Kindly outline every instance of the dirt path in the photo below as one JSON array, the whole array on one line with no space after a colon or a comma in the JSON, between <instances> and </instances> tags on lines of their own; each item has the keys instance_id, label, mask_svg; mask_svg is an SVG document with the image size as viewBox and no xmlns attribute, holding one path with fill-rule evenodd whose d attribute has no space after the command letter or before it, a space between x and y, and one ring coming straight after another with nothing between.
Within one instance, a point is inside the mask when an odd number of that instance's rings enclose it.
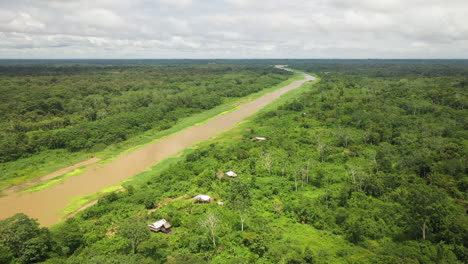
<instances>
[{"instance_id":1,"label":"dirt path","mask_svg":"<svg viewBox=\"0 0 468 264\"><path fill-rule=\"evenodd\" d=\"M59 211L66 207L72 198L77 196L93 194L104 188L117 185L122 181L135 175L149 168L159 161L177 153L182 150L195 144L200 141L208 139L234 127L245 118L253 114L288 91L297 88L305 82L315 78L304 73L305 79L276 90L242 106L233 112L218 116L201 125L193 126L161 140L115 158L112 162L103 164L92 164L82 173L76 176L68 178L58 184L46 189L31 193L13 193L0 198L0 219L7 218L17 213L22 212L38 220L41 225L48 226L57 223L60 216Z\"/></svg>"}]
</instances>

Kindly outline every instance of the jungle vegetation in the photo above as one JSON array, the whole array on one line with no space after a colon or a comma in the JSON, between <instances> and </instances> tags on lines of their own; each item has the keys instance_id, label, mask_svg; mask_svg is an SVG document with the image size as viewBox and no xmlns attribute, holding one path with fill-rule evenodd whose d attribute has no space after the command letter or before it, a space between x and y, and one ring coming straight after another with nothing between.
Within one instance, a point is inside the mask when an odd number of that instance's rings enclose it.
<instances>
[{"instance_id":1,"label":"jungle vegetation","mask_svg":"<svg viewBox=\"0 0 468 264\"><path fill-rule=\"evenodd\" d=\"M38 154L61 150L61 154L44 156L48 159L55 159L65 153L85 152L94 153L102 150L111 144L125 141L148 130L156 132L170 128L182 118L211 109L224 103L274 86L289 78L291 73L265 66L251 65L171 65L91 64L53 64L0 64L0 162L0 166L5 172L0 178L3 180L20 175L19 171L28 166L34 169L40 161L28 162L25 158L38 156Z\"/></svg>"},{"instance_id":2,"label":"jungle vegetation","mask_svg":"<svg viewBox=\"0 0 468 264\"><path fill-rule=\"evenodd\" d=\"M20 214L0 222L0 263L311 263L464 263L468 260L467 175L467 97L468 65L450 65L446 67L465 67L463 75L434 63L381 63L371 68L364 60L358 63L324 62L322 69L316 61L290 63L292 67L317 73L321 79L317 84L309 84L305 92L285 102L271 106L220 138L210 141L188 154L184 160L159 173L148 173L144 180L126 186L125 191L104 196L98 203L62 223L48 229L39 227L36 221ZM172 234L149 233L146 224L164 218L172 224ZM199 194L208 194L216 200L213 204L195 204L190 198ZM239 176L231 179L223 174L230 169ZM402 67L411 67L412 72L394 70ZM428 68L440 73L427 77ZM264 141L251 140L256 136L267 137Z\"/></svg>"}]
</instances>

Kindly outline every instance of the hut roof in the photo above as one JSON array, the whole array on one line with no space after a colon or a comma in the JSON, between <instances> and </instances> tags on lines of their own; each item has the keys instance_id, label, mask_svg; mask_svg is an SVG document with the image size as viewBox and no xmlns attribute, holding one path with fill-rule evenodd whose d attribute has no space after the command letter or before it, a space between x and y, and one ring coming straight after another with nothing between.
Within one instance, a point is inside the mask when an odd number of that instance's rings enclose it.
<instances>
[{"instance_id":1,"label":"hut roof","mask_svg":"<svg viewBox=\"0 0 468 264\"><path fill-rule=\"evenodd\" d=\"M256 136L255 138L254 136L254 140L263 141L261 140L266 140L266 137L260 137Z\"/></svg>"},{"instance_id":2,"label":"hut roof","mask_svg":"<svg viewBox=\"0 0 468 264\"><path fill-rule=\"evenodd\" d=\"M158 229L162 227L166 228L170 228L171 226L171 225L166 219L162 219L160 220L149 225L149 226L153 228Z\"/></svg>"},{"instance_id":3,"label":"hut roof","mask_svg":"<svg viewBox=\"0 0 468 264\"><path fill-rule=\"evenodd\" d=\"M232 171L229 171L225 173L227 175L231 177L237 177L237 174L236 173Z\"/></svg>"},{"instance_id":4,"label":"hut roof","mask_svg":"<svg viewBox=\"0 0 468 264\"><path fill-rule=\"evenodd\" d=\"M212 199L210 196L202 194L200 194L192 198L194 199L204 201L210 201L210 199Z\"/></svg>"}]
</instances>

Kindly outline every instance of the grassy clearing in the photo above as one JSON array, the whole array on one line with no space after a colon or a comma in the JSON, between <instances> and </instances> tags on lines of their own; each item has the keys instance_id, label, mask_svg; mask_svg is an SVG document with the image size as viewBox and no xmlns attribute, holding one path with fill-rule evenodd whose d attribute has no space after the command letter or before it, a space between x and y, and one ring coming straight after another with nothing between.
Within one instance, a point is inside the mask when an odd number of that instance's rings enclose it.
<instances>
[{"instance_id":1,"label":"grassy clearing","mask_svg":"<svg viewBox=\"0 0 468 264\"><path fill-rule=\"evenodd\" d=\"M102 151L93 153L89 152L69 152L65 150L47 150L31 157L25 158L10 162L0 164L0 191L8 188L45 175L62 168L67 167L93 157L99 157L103 159L100 163L105 163L111 161L118 156L128 151L132 151L145 145L155 142L180 131L188 127L206 122L214 117L236 110L240 104L246 103L287 85L295 81L303 79L303 75L295 74L289 79L275 86L244 97L227 99L223 104L212 109L181 119L172 127L163 131L150 130L129 139L125 141L110 145ZM61 176L60 179L67 178ZM48 187L55 183L51 183Z\"/></svg>"},{"instance_id":2,"label":"grassy clearing","mask_svg":"<svg viewBox=\"0 0 468 264\"><path fill-rule=\"evenodd\" d=\"M300 246L302 250L308 248L315 252L319 252L317 257L323 260L333 261L333 263L361 263L368 259L371 252L361 247L354 245L343 238L328 231L318 230L311 226L306 224L291 223L288 218L281 218L275 221L275 225L283 235L283 240L294 244Z\"/></svg>"}]
</instances>

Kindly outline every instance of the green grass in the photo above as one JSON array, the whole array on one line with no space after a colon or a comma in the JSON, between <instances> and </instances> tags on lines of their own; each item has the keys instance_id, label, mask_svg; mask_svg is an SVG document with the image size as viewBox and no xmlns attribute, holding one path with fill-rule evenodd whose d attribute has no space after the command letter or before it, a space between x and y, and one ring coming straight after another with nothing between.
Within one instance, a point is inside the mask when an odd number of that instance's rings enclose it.
<instances>
[{"instance_id":1,"label":"green grass","mask_svg":"<svg viewBox=\"0 0 468 264\"><path fill-rule=\"evenodd\" d=\"M49 174L62 168L67 167L87 159L93 157L92 153L77 152L73 153L65 150L47 150L31 157L20 159L12 162L0 163L0 190L3 190L9 187L20 184L33 179Z\"/></svg>"},{"instance_id":2,"label":"green grass","mask_svg":"<svg viewBox=\"0 0 468 264\"><path fill-rule=\"evenodd\" d=\"M34 192L42 190L52 186L57 183L69 177L78 175L85 170L86 166L83 166L69 173L67 173L49 180L35 185L23 190L23 192Z\"/></svg>"},{"instance_id":3,"label":"green grass","mask_svg":"<svg viewBox=\"0 0 468 264\"><path fill-rule=\"evenodd\" d=\"M59 219L59 223L66 216L75 212L89 203L96 200L104 195L108 193L114 192L118 190L122 189L122 186L112 186L105 188L98 192L92 194L79 196L72 198L67 207L62 210L59 213L60 215Z\"/></svg>"},{"instance_id":4,"label":"green grass","mask_svg":"<svg viewBox=\"0 0 468 264\"><path fill-rule=\"evenodd\" d=\"M0 164L0 191L8 188L45 175L62 168L67 167L93 157L99 157L103 159L100 163L105 163L111 161L118 156L126 152L131 151L176 133L188 127L203 123L219 115L233 111L238 108L237 104L241 102L246 103L287 85L295 81L303 79L303 75L296 74L287 80L275 86L241 98L227 98L223 104L214 108L179 120L173 127L162 131L150 130L135 136L123 142L112 144L102 151L93 153L87 152L69 152L65 150L47 150L30 157L21 159L14 161ZM52 184L46 186L54 185Z\"/></svg>"},{"instance_id":5,"label":"green grass","mask_svg":"<svg viewBox=\"0 0 468 264\"><path fill-rule=\"evenodd\" d=\"M279 232L283 235L282 238L285 241L293 241L295 245L299 245L302 250L309 248L314 252L318 252L318 259L332 261L334 263L368 263L367 260L372 252L361 247L355 245L346 240L342 237L331 232L317 229L307 224L293 223L287 218L280 218L274 222L278 232Z\"/></svg>"}]
</instances>

